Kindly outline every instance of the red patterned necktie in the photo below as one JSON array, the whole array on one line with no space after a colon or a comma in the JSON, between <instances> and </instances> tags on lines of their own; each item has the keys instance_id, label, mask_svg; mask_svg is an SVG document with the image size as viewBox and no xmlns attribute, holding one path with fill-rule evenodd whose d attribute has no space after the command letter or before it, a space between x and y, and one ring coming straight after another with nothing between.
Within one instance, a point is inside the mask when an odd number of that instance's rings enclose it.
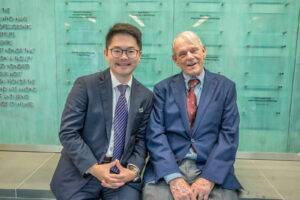
<instances>
[{"instance_id":1,"label":"red patterned necktie","mask_svg":"<svg viewBox=\"0 0 300 200\"><path fill-rule=\"evenodd\" d=\"M187 110L188 111L189 123L191 132L192 134L194 122L196 114L197 108L197 99L194 91L194 87L200 82L198 79L193 79L189 81L190 86L190 90L189 88L186 98Z\"/></svg>"},{"instance_id":2,"label":"red patterned necktie","mask_svg":"<svg viewBox=\"0 0 300 200\"><path fill-rule=\"evenodd\" d=\"M187 109L188 113L190 129L192 135L194 123L197 110L197 99L194 91L194 87L200 82L198 79L191 79L193 80L189 80L190 89L188 91L186 98ZM196 153L196 151L194 147L192 146L191 145L192 150Z\"/></svg>"}]
</instances>

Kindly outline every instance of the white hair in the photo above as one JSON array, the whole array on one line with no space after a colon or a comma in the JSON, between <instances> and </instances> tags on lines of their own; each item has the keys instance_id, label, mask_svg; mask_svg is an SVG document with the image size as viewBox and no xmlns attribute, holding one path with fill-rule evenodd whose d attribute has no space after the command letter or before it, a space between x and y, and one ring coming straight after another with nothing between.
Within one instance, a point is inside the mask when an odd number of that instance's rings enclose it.
<instances>
[{"instance_id":1,"label":"white hair","mask_svg":"<svg viewBox=\"0 0 300 200\"><path fill-rule=\"evenodd\" d=\"M191 31L185 31L181 33L177 35L178 36L174 39L172 47L173 53L174 56L175 54L174 45L177 39L181 37L182 37L193 43L198 43L200 46L201 49L203 45L200 39L197 34Z\"/></svg>"}]
</instances>

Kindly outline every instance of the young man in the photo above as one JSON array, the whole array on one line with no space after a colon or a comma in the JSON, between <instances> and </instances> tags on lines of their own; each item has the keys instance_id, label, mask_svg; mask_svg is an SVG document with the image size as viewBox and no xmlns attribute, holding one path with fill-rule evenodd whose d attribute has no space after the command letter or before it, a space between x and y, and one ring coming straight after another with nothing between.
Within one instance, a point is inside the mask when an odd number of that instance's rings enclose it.
<instances>
[{"instance_id":1,"label":"young man","mask_svg":"<svg viewBox=\"0 0 300 200\"><path fill-rule=\"evenodd\" d=\"M236 95L235 84L230 80L224 77L210 72L203 68L206 51L205 47L195 33L187 31L177 36L173 44L173 60L181 69L182 73L175 75L160 82L154 87L154 107L150 117L147 133L147 145L150 155L150 161L147 166L144 177L146 184L143 193L143 200L162 200L166 199L185 200L238 200L237 190L242 188L234 174L233 166L238 145L238 138L239 116L236 101Z\"/></svg>"},{"instance_id":2,"label":"young man","mask_svg":"<svg viewBox=\"0 0 300 200\"><path fill-rule=\"evenodd\" d=\"M132 74L139 62L142 52L141 32L134 25L120 23L114 25L109 31L106 37L106 47L104 54L109 66L105 71L78 78L75 82L69 95L62 115L61 128L59 135L63 148L59 162L51 183L51 189L57 199L67 200L98 199L108 200L113 199L140 199L141 182L139 179L140 173L144 166L146 154L145 133L148 120L152 107L152 93L134 78Z\"/></svg>"}]
</instances>

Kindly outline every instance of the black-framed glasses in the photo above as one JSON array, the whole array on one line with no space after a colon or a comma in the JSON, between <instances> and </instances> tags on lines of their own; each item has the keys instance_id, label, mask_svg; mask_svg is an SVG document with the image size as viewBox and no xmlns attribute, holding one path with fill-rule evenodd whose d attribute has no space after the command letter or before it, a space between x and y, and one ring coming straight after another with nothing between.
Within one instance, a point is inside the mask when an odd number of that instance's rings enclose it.
<instances>
[{"instance_id":1,"label":"black-framed glasses","mask_svg":"<svg viewBox=\"0 0 300 200\"><path fill-rule=\"evenodd\" d=\"M123 52L125 52L128 58L136 58L138 53L141 50L139 50L132 48L124 50L119 48L113 48L108 50L112 51L111 52L112 56L118 58L122 56L123 54Z\"/></svg>"}]
</instances>

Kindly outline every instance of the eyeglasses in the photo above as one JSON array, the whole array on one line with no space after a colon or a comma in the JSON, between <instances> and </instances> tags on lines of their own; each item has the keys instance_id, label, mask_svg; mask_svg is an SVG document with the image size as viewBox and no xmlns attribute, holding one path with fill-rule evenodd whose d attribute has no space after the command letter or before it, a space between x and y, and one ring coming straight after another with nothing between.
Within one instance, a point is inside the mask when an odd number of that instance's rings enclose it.
<instances>
[{"instance_id":1,"label":"eyeglasses","mask_svg":"<svg viewBox=\"0 0 300 200\"><path fill-rule=\"evenodd\" d=\"M199 53L200 49L198 48L192 48L192 49L185 51L183 51L179 52L178 57L182 59L184 59L187 55L189 51L190 53L190 54L194 55Z\"/></svg>"},{"instance_id":2,"label":"eyeglasses","mask_svg":"<svg viewBox=\"0 0 300 200\"><path fill-rule=\"evenodd\" d=\"M113 48L108 50L112 51L111 52L112 56L118 58L122 56L123 54L123 52L125 52L127 57L130 58L136 58L138 53L141 50L137 50L133 48L128 49L124 50L119 48Z\"/></svg>"}]
</instances>

